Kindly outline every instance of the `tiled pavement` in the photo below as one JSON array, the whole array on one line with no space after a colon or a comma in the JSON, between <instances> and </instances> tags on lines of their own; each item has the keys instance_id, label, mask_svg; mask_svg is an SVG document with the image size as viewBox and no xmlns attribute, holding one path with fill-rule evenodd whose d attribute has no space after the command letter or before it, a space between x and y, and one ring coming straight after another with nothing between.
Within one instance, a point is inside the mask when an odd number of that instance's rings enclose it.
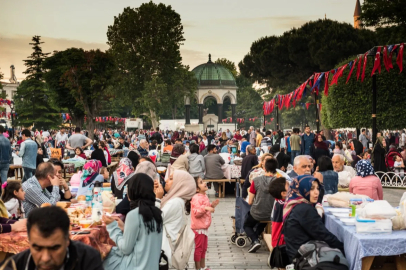
<instances>
[{"instance_id":1,"label":"tiled pavement","mask_svg":"<svg viewBox=\"0 0 406 270\"><path fill-rule=\"evenodd\" d=\"M233 232L231 216L234 215L235 209L235 198L231 197L221 198L216 210L213 216L212 226L209 228L208 249L206 261L207 266L214 270L219 269L227 270L228 269L244 269L248 270L269 269L267 265L267 260L269 253L264 244L256 253L252 254L248 253L248 244L245 248L240 248L230 242L230 236ZM384 189L384 199L388 200L393 206L397 206L402 195L406 190L400 189ZM192 253L189 264L189 269L195 269L193 259L193 253ZM213 189L208 192L210 200L215 200Z\"/></svg>"}]
</instances>

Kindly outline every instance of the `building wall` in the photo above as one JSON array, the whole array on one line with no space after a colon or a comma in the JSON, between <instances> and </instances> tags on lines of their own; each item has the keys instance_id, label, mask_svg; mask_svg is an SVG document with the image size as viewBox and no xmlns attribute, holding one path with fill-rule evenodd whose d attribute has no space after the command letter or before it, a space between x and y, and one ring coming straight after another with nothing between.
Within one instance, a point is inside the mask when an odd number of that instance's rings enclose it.
<instances>
[{"instance_id":1,"label":"building wall","mask_svg":"<svg viewBox=\"0 0 406 270\"><path fill-rule=\"evenodd\" d=\"M14 96L17 92L17 87L20 85L18 84L9 83L5 82L1 82L3 88L2 91L6 93L6 99L14 101ZM6 105L1 106L4 108L5 108L7 113L11 112L10 106ZM10 121L7 117L5 118L0 118L7 120L9 126L10 124L11 126L11 119Z\"/></svg>"}]
</instances>

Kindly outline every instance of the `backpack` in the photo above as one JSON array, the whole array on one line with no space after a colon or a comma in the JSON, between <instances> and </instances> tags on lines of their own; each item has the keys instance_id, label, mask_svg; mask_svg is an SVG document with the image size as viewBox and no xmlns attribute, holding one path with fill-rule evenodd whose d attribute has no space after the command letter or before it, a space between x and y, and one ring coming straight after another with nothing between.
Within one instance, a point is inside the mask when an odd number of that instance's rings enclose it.
<instances>
[{"instance_id":1,"label":"backpack","mask_svg":"<svg viewBox=\"0 0 406 270\"><path fill-rule=\"evenodd\" d=\"M294 270L349 270L349 264L347 260L339 249L331 248L328 244L323 241L312 240L303 245L299 248L298 253L293 262L295 266Z\"/></svg>"},{"instance_id":2,"label":"backpack","mask_svg":"<svg viewBox=\"0 0 406 270\"><path fill-rule=\"evenodd\" d=\"M181 270L185 269L188 263L191 254L195 244L195 234L192 230L188 224L187 220L185 218L185 214L182 215L185 221L183 228L179 232L178 239L177 237L176 241L174 245L171 238L167 232L166 227L165 230L166 236L168 240L172 252L171 261L171 265L176 269Z\"/></svg>"}]
</instances>

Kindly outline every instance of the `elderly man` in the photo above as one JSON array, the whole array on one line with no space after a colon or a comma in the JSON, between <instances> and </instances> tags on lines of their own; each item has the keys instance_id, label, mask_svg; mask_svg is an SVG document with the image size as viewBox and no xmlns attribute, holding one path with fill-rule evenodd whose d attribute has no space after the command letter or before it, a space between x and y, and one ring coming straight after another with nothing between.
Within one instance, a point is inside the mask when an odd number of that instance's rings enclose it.
<instances>
[{"instance_id":1,"label":"elderly man","mask_svg":"<svg viewBox=\"0 0 406 270\"><path fill-rule=\"evenodd\" d=\"M345 163L345 159L343 155L339 154L335 154L332 159L332 163L333 165L334 171L338 173L339 179L339 187L344 188L348 188L351 179L356 176L356 172L355 171L352 167L344 165Z\"/></svg>"},{"instance_id":2,"label":"elderly man","mask_svg":"<svg viewBox=\"0 0 406 270\"><path fill-rule=\"evenodd\" d=\"M311 170L312 172L313 165L311 161L308 156L304 155L300 155L295 157L292 171L288 173L288 176L292 179L300 175L311 175Z\"/></svg>"},{"instance_id":3,"label":"elderly man","mask_svg":"<svg viewBox=\"0 0 406 270\"><path fill-rule=\"evenodd\" d=\"M23 201L23 205L25 212L26 216L29 216L29 212L34 209L41 207L42 204L47 203L54 205L60 200L59 188L60 182L57 172L53 164L48 162L44 163L41 163L36 170L35 175L22 184L22 187L25 193L25 200ZM46 188L53 185L52 192L49 192Z\"/></svg>"},{"instance_id":4,"label":"elderly man","mask_svg":"<svg viewBox=\"0 0 406 270\"><path fill-rule=\"evenodd\" d=\"M248 174L254 166L258 165L258 158L256 155L256 151L255 146L250 145L246 147L247 155L243 158L242 162L241 171L241 178L245 180Z\"/></svg>"},{"instance_id":5,"label":"elderly man","mask_svg":"<svg viewBox=\"0 0 406 270\"><path fill-rule=\"evenodd\" d=\"M249 141L251 145L255 146L256 144L256 137L257 135L255 130L253 126L251 126L249 132Z\"/></svg>"},{"instance_id":6,"label":"elderly man","mask_svg":"<svg viewBox=\"0 0 406 270\"><path fill-rule=\"evenodd\" d=\"M138 146L137 150L139 153L141 157L147 157L149 152L149 144L147 140L146 139L142 139L140 142L139 147Z\"/></svg>"},{"instance_id":7,"label":"elderly man","mask_svg":"<svg viewBox=\"0 0 406 270\"><path fill-rule=\"evenodd\" d=\"M225 162L223 158L218 154L217 149L215 145L210 145L207 147L208 153L204 158L205 167L206 171L205 175L205 179L220 179L224 178L224 174L221 167ZM215 196L219 198L219 184L214 182Z\"/></svg>"}]
</instances>

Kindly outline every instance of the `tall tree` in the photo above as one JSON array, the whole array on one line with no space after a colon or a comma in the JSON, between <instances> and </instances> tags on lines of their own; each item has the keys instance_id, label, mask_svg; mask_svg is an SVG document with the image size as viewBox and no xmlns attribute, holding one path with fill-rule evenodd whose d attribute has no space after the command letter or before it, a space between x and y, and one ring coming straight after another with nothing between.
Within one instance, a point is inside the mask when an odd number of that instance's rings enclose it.
<instances>
[{"instance_id":1,"label":"tall tree","mask_svg":"<svg viewBox=\"0 0 406 270\"><path fill-rule=\"evenodd\" d=\"M226 68L231 72L235 79L238 75L238 71L237 71L235 63L230 60L229 60L225 58L220 58L215 61L215 64L219 64Z\"/></svg>"},{"instance_id":2,"label":"tall tree","mask_svg":"<svg viewBox=\"0 0 406 270\"><path fill-rule=\"evenodd\" d=\"M137 8L126 7L123 12L114 18L114 24L108 27L107 36L110 47L110 51L114 57L118 71L116 77L118 82L115 86L115 89L128 98L123 99L123 104L132 104L135 112L143 111L151 120L154 127L158 124L157 114L154 107L146 107L149 103L142 100L145 95L143 91L147 88L151 90L158 81L160 91L166 91L168 88L161 86L171 84L167 81L171 76L176 68L180 68L181 64L180 47L184 42L183 31L180 15L174 11L170 5L156 4L152 2L142 4Z\"/></svg>"},{"instance_id":3,"label":"tall tree","mask_svg":"<svg viewBox=\"0 0 406 270\"><path fill-rule=\"evenodd\" d=\"M47 60L46 65L49 73L46 77L50 77L50 85L56 85L59 80L60 86L55 91L59 89L69 89L69 94L73 96L78 106L82 107L87 117L87 128L89 132L89 137L93 139L93 133L95 125L95 117L99 116L98 114L103 104L113 97L111 87L111 80L114 67L114 62L110 54L96 50L85 51L84 49L72 48L61 52L57 52ZM55 70L59 70L59 77L49 76L50 74L56 74Z\"/></svg>"},{"instance_id":4,"label":"tall tree","mask_svg":"<svg viewBox=\"0 0 406 270\"><path fill-rule=\"evenodd\" d=\"M3 89L1 81L4 77L3 73L0 71L0 89Z\"/></svg>"},{"instance_id":5,"label":"tall tree","mask_svg":"<svg viewBox=\"0 0 406 270\"><path fill-rule=\"evenodd\" d=\"M43 64L48 54L42 52L41 44L42 44L40 36L34 36L32 39L33 42L28 44L32 45L33 53L24 61L27 68L24 74L28 74L17 89L17 94L14 99L16 112L18 115L17 123L22 126L28 127L33 125L38 128L48 128L55 127L61 123L61 119L57 111L51 101L51 94L44 80L43 76L44 72L43 68Z\"/></svg>"}]
</instances>

